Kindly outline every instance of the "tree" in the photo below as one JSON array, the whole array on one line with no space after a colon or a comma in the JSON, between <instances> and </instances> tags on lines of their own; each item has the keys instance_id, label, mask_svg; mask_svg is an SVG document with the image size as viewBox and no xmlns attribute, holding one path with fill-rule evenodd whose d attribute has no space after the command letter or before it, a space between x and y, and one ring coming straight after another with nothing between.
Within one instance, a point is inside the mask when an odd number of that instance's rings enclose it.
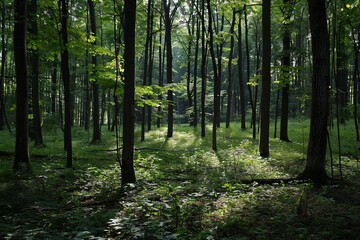
<instances>
[{"instance_id":1,"label":"tree","mask_svg":"<svg viewBox=\"0 0 360 240\"><path fill-rule=\"evenodd\" d=\"M304 171L300 174L299 178L304 179L310 179L320 185L325 184L328 178L325 168L325 161L327 137L327 125L329 110L329 102L328 98L329 94L330 74L330 67L329 38L327 28L327 20L325 2L324 0L308 0L308 5L310 17L311 38L312 46L313 63L312 86L312 98L311 109L310 130L307 157L306 163Z\"/></svg>"},{"instance_id":2,"label":"tree","mask_svg":"<svg viewBox=\"0 0 360 240\"><path fill-rule=\"evenodd\" d=\"M71 90L70 83L69 60L69 54L67 45L68 43L68 33L67 29L68 11L68 0L59 0L59 7L61 7L61 45L60 43L61 49L61 70L63 81L64 87L65 109L65 116L64 139L64 146L67 153L67 162L66 167L71 169L72 165L72 149L71 124L72 120L71 115Z\"/></svg>"},{"instance_id":3,"label":"tree","mask_svg":"<svg viewBox=\"0 0 360 240\"><path fill-rule=\"evenodd\" d=\"M263 42L263 46L262 69L262 87L260 109L260 127L259 144L259 148L260 156L265 157L269 157L269 131L270 109L270 86L271 78L270 73L271 51L271 37L270 26L271 22L270 13L270 1L266 0L262 0L262 20Z\"/></svg>"},{"instance_id":4,"label":"tree","mask_svg":"<svg viewBox=\"0 0 360 240\"><path fill-rule=\"evenodd\" d=\"M93 134L92 143L100 142L101 140L100 127L99 100L99 96L98 83L96 79L96 75L97 57L95 51L92 56L92 77L94 78L92 83L93 93ZM93 0L88 0L88 3L90 15L91 31L94 38L93 45L95 49L96 46L96 21L94 5Z\"/></svg>"},{"instance_id":5,"label":"tree","mask_svg":"<svg viewBox=\"0 0 360 240\"><path fill-rule=\"evenodd\" d=\"M26 41L26 17L27 13L26 4L26 0L14 0L14 51L16 80L16 132L15 155L13 169L15 171L21 170L24 166L26 171L30 171L30 160L28 144L28 85L27 70L25 66L27 66Z\"/></svg>"},{"instance_id":6,"label":"tree","mask_svg":"<svg viewBox=\"0 0 360 240\"><path fill-rule=\"evenodd\" d=\"M207 0L207 5L209 21L209 36L210 34L209 41L209 49L211 56L212 63L214 75L214 104L213 117L212 148L215 151L217 151L217 145L216 134L219 120L220 112L220 81L218 73L218 69L215 56L213 43L214 44L213 36L212 19L212 13L211 9L210 0Z\"/></svg>"},{"instance_id":7,"label":"tree","mask_svg":"<svg viewBox=\"0 0 360 240\"><path fill-rule=\"evenodd\" d=\"M282 140L288 142L290 141L288 137L288 116L289 96L289 92L290 70L289 72L290 64L290 50L291 34L289 21L291 16L292 6L290 0L283 0L283 13L284 17L283 32L283 36L282 40L283 44L282 69L282 91L281 114L280 138Z\"/></svg>"},{"instance_id":8,"label":"tree","mask_svg":"<svg viewBox=\"0 0 360 240\"><path fill-rule=\"evenodd\" d=\"M246 120L245 116L246 112L245 105L245 98L244 89L243 76L242 55L243 57L242 46L242 34L241 27L241 10L239 13L238 33L238 68L239 88L240 101L241 115L241 128L244 129L246 128L245 122Z\"/></svg>"},{"instance_id":9,"label":"tree","mask_svg":"<svg viewBox=\"0 0 360 240\"><path fill-rule=\"evenodd\" d=\"M172 84L172 62L173 58L172 53L171 32L172 24L172 19L171 17L176 10L178 5L175 7L170 16L170 12L171 0L162 0L163 2L164 11L165 17L165 31L166 53L166 74L167 82L168 84ZM168 90L168 96L167 100L169 101L168 110L168 128L167 137L170 138L173 136L173 92L172 90Z\"/></svg>"},{"instance_id":10,"label":"tree","mask_svg":"<svg viewBox=\"0 0 360 240\"><path fill-rule=\"evenodd\" d=\"M33 121L35 141L35 146L40 146L44 145L43 143L41 125L41 116L39 100L39 58L38 41L37 43L38 38L37 5L37 0L31 0L31 4L29 6L29 22L28 26L31 40L34 41L33 46L30 50L31 73L30 75L31 79L32 93L31 102L33 114Z\"/></svg>"},{"instance_id":11,"label":"tree","mask_svg":"<svg viewBox=\"0 0 360 240\"><path fill-rule=\"evenodd\" d=\"M123 117L124 121L123 128L123 146L121 170L122 182L123 185L129 183L135 183L136 179L133 163L134 157L134 135L135 113L135 32L136 10L136 1L130 0L125 0L124 10L125 18L124 33L125 31L124 40L125 47L124 52L124 97L123 104L124 102Z\"/></svg>"},{"instance_id":12,"label":"tree","mask_svg":"<svg viewBox=\"0 0 360 240\"><path fill-rule=\"evenodd\" d=\"M206 69L207 49L207 45L205 42L205 36L206 32L205 25L205 0L202 0L201 17L202 37L201 44L202 42L202 50L201 71L201 76L202 80L201 87L201 137L204 138L206 133L205 130L206 117L205 108L206 85Z\"/></svg>"},{"instance_id":13,"label":"tree","mask_svg":"<svg viewBox=\"0 0 360 240\"><path fill-rule=\"evenodd\" d=\"M0 81L0 130L3 130L4 123L5 117L5 113L4 94L4 78L5 70L6 58L7 52L5 42L5 29L6 25L5 17L6 13L5 8L5 4L4 0L2 0L1 3L1 9L0 7L1 15L1 44L2 48L1 49L1 60Z\"/></svg>"},{"instance_id":14,"label":"tree","mask_svg":"<svg viewBox=\"0 0 360 240\"><path fill-rule=\"evenodd\" d=\"M231 111L232 89L232 60L233 56L234 40L234 30L236 18L236 12L234 8L233 10L233 17L231 27L230 29L231 39L230 51L228 65L228 99L227 104L226 123L226 127L227 129L230 125Z\"/></svg>"}]
</instances>

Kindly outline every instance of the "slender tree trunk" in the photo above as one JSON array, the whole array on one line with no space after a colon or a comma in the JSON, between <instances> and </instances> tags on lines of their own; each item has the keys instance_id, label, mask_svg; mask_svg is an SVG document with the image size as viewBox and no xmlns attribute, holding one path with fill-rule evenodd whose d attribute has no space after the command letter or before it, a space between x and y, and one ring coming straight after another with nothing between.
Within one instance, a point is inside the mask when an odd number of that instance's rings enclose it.
<instances>
[{"instance_id":1,"label":"slender tree trunk","mask_svg":"<svg viewBox=\"0 0 360 240\"><path fill-rule=\"evenodd\" d=\"M206 68L207 48L207 44L205 44L205 36L206 32L205 25L205 0L202 0L202 7L201 11L202 11L201 15L202 33L202 52L201 73L202 78L201 103L201 138L205 138L206 133L205 129L206 119L205 106L206 86Z\"/></svg>"},{"instance_id":2,"label":"slender tree trunk","mask_svg":"<svg viewBox=\"0 0 360 240\"><path fill-rule=\"evenodd\" d=\"M218 128L220 127L221 115L221 108L222 104L220 104L221 96L221 91L222 71L222 63L223 47L225 43L225 41L221 41L218 45L217 43L217 55L218 79L218 85L216 88L214 85L214 91L216 90L217 99L218 103L214 104L217 106L218 104L218 112L216 122L217 122L217 126ZM223 32L224 26L225 16L223 12L221 19L220 33L221 32ZM216 30L216 34L219 34L218 30L218 26L214 29Z\"/></svg>"},{"instance_id":3,"label":"slender tree trunk","mask_svg":"<svg viewBox=\"0 0 360 240\"><path fill-rule=\"evenodd\" d=\"M163 62L165 51L165 47L163 53L162 52L162 33L160 30L159 43L159 86L162 87L163 87L163 66L164 68L163 64L164 60ZM157 128L160 128L161 122L161 117L158 117L157 120ZM162 115L162 109L159 105L158 110L158 114L159 116ZM162 28L162 18L160 18L160 20L159 27ZM162 95L159 95L158 99L161 101L162 99Z\"/></svg>"},{"instance_id":4,"label":"slender tree trunk","mask_svg":"<svg viewBox=\"0 0 360 240\"><path fill-rule=\"evenodd\" d=\"M325 2L324 0L308 0L308 4L310 16L310 21L313 61L314 60L312 82L312 101L311 110L310 131L307 156L306 165L304 171L300 174L299 178L306 179L312 179L317 184L321 185L327 182L328 177L325 168L326 143L327 141L327 128L329 101L328 101L330 78L330 71L329 38L326 20L327 20Z\"/></svg>"},{"instance_id":5,"label":"slender tree trunk","mask_svg":"<svg viewBox=\"0 0 360 240\"><path fill-rule=\"evenodd\" d=\"M51 95L52 101L52 108L51 112L54 113L56 112L56 105L57 87L57 66L57 56L56 54L55 59L53 62L53 66L51 78L52 80L52 85L51 89L52 91Z\"/></svg>"},{"instance_id":6,"label":"slender tree trunk","mask_svg":"<svg viewBox=\"0 0 360 240\"><path fill-rule=\"evenodd\" d=\"M233 17L230 31L231 37L231 41L229 57L228 68L228 99L227 104L226 123L226 127L227 129L230 125L231 111L232 89L232 60L233 56L234 40L234 30L236 18L236 12L234 8L233 10Z\"/></svg>"},{"instance_id":7,"label":"slender tree trunk","mask_svg":"<svg viewBox=\"0 0 360 240\"><path fill-rule=\"evenodd\" d=\"M153 71L154 57L155 46L153 43L153 37L155 37L153 33L154 17L153 8L154 10L154 2L152 1L148 1L151 2L150 17L150 32L149 39L150 37L149 44L149 67L148 86L151 86L152 84ZM147 109L147 130L150 131L151 131L152 118L152 107L150 104Z\"/></svg>"},{"instance_id":8,"label":"slender tree trunk","mask_svg":"<svg viewBox=\"0 0 360 240\"><path fill-rule=\"evenodd\" d=\"M92 83L93 97L93 134L92 143L96 143L101 141L100 125L100 121L99 100L99 92L98 85L96 77L97 57L95 53L92 56L92 72L91 74L94 79ZM92 34L95 39L92 43L95 48L96 45L96 35L97 37L96 28L96 21L94 3L92 0L88 0L88 3L90 15L91 30Z\"/></svg>"},{"instance_id":9,"label":"slender tree trunk","mask_svg":"<svg viewBox=\"0 0 360 240\"><path fill-rule=\"evenodd\" d=\"M241 22L241 11L239 14L238 33L238 56L239 54L238 61L238 68L239 88L240 101L241 115L241 129L246 129L246 124L245 126L246 118L245 99L244 89L243 76L243 61L242 56L243 58L242 51L242 32L241 27L242 29Z\"/></svg>"},{"instance_id":10,"label":"slender tree trunk","mask_svg":"<svg viewBox=\"0 0 360 240\"><path fill-rule=\"evenodd\" d=\"M147 10L148 14L147 15L147 28L145 44L145 51L144 62L143 81L143 86L146 86L147 84L148 71L149 53L149 45L151 33L150 20L151 22L151 13L150 15L151 9L151 0L148 1L148 6ZM146 107L150 107L145 105L140 109L142 110L141 119L141 141L144 141L145 139L145 135L146 115ZM143 96L141 97L145 98L148 96Z\"/></svg>"},{"instance_id":11,"label":"slender tree trunk","mask_svg":"<svg viewBox=\"0 0 360 240\"><path fill-rule=\"evenodd\" d=\"M122 180L122 185L129 183L135 183L136 181L135 173L133 164L134 156L134 135L135 113L135 33L136 11L136 1L130 0L125 0L124 10L125 18L124 33L125 31L124 40L125 47L124 54L124 95L123 104L124 102L123 117L124 121L123 128L123 146L121 170Z\"/></svg>"},{"instance_id":12,"label":"slender tree trunk","mask_svg":"<svg viewBox=\"0 0 360 240\"><path fill-rule=\"evenodd\" d=\"M199 48L200 30L200 22L198 18L197 17L196 24L197 27L196 32L196 40L195 51L194 70L194 85L193 90L194 96L193 100L194 122L194 127L197 127L198 122L198 118L197 99L197 80L198 56ZM198 7L198 3L197 1L197 5Z\"/></svg>"},{"instance_id":13,"label":"slender tree trunk","mask_svg":"<svg viewBox=\"0 0 360 240\"><path fill-rule=\"evenodd\" d=\"M215 56L213 44L214 43L213 38L212 17L211 7L210 4L210 0L207 0L207 4L209 21L209 33L210 37L209 42L209 49L211 56L214 75L214 105L213 116L212 147L213 151L217 151L217 133L218 121L220 113L220 81L218 73L218 69Z\"/></svg>"},{"instance_id":14,"label":"slender tree trunk","mask_svg":"<svg viewBox=\"0 0 360 240\"><path fill-rule=\"evenodd\" d=\"M280 138L282 140L288 142L290 141L288 137L288 129L289 97L289 93L290 71L289 72L290 64L290 46L291 38L290 25L289 23L292 9L291 3L288 2L292 0L283 0L284 8L283 13L284 17L283 32L283 47L282 66L283 66L281 79L282 79L282 91L281 114Z\"/></svg>"},{"instance_id":15,"label":"slender tree trunk","mask_svg":"<svg viewBox=\"0 0 360 240\"><path fill-rule=\"evenodd\" d=\"M191 108L192 106L193 101L192 98L192 92L190 87L191 81L191 63L192 57L191 53L192 45L192 37L194 34L193 28L190 27L190 23L193 26L193 23L191 23L193 21L193 12L191 12L187 24L188 34L190 38L189 38L188 42L187 65L187 85L186 83L187 95L188 107ZM192 116L193 118L193 113L191 113L189 117L190 121L190 126L192 126L193 125L193 121ZM191 3L191 9L195 8L194 7L194 0L192 0Z\"/></svg>"},{"instance_id":16,"label":"slender tree trunk","mask_svg":"<svg viewBox=\"0 0 360 240\"><path fill-rule=\"evenodd\" d=\"M38 49L31 48L30 53L31 68L31 72L32 98L33 120L34 127L35 146L44 146L42 135L41 126L41 116L39 100L39 53ZM37 0L31 0L31 4L29 6L29 28L30 38L36 41L38 37L37 14Z\"/></svg>"},{"instance_id":17,"label":"slender tree trunk","mask_svg":"<svg viewBox=\"0 0 360 240\"><path fill-rule=\"evenodd\" d=\"M167 62L166 66L167 66L166 74L167 78L167 82L168 84L172 84L172 57L173 59L172 52L171 31L170 7L171 0L168 4L166 0L163 0L163 3L165 15L165 36L166 46ZM168 90L168 96L167 100L169 101L168 110L168 128L167 137L170 138L173 136L173 104L174 106L173 97L173 92L172 90Z\"/></svg>"},{"instance_id":18,"label":"slender tree trunk","mask_svg":"<svg viewBox=\"0 0 360 240\"><path fill-rule=\"evenodd\" d=\"M271 21L270 14L270 1L266 0L262 0L262 17L263 45L262 68L262 86L260 112L260 127L259 144L259 148L260 156L265 158L269 156L269 132L270 110L270 90L271 78L270 73L271 51L271 29L270 25Z\"/></svg>"},{"instance_id":19,"label":"slender tree trunk","mask_svg":"<svg viewBox=\"0 0 360 240\"><path fill-rule=\"evenodd\" d=\"M15 63L16 81L16 132L15 155L13 169L15 171L22 170L24 167L26 171L30 171L30 160L28 144L28 82L26 65L27 67L26 50L26 17L27 13L25 0L15 0L14 3L14 52Z\"/></svg>"},{"instance_id":20,"label":"slender tree trunk","mask_svg":"<svg viewBox=\"0 0 360 240\"><path fill-rule=\"evenodd\" d=\"M68 41L67 27L68 11L68 0L61 0L60 5L61 3L61 19L62 35L61 50L62 48L61 55L61 69L64 87L65 109L65 121L64 142L65 142L64 146L67 153L67 162L66 167L71 169L72 165L72 148L71 125L71 98L69 62L69 56L67 47Z\"/></svg>"},{"instance_id":21,"label":"slender tree trunk","mask_svg":"<svg viewBox=\"0 0 360 240\"><path fill-rule=\"evenodd\" d=\"M4 79L6 59L7 51L6 49L5 32L6 23L5 18L6 13L5 10L5 4L4 0L1 0L1 43L2 47L1 52L1 70L0 75L1 73L0 80L0 131L4 129L3 128L5 121L5 113L4 94Z\"/></svg>"},{"instance_id":22,"label":"slender tree trunk","mask_svg":"<svg viewBox=\"0 0 360 240\"><path fill-rule=\"evenodd\" d=\"M85 58L85 68L84 87L85 94L84 109L84 127L85 131L88 131L89 130L90 120L90 95L89 76L89 66L88 61L89 53L88 49L86 49ZM87 41L88 41L90 37L89 20L88 13L89 11L89 7L87 7L87 14L86 23Z\"/></svg>"},{"instance_id":23,"label":"slender tree trunk","mask_svg":"<svg viewBox=\"0 0 360 240\"><path fill-rule=\"evenodd\" d=\"M248 27L247 14L246 5L244 6L245 20L245 38L246 46L247 64L247 81L249 84L250 78L250 56L249 52L248 33ZM249 96L252 110L252 113L251 124L253 128L253 137L255 140L256 136L256 128L255 124L256 118L256 113L255 113L256 109L256 102L254 103L252 95L251 87L252 86L248 85ZM255 115L255 119L254 116L254 114Z\"/></svg>"}]
</instances>

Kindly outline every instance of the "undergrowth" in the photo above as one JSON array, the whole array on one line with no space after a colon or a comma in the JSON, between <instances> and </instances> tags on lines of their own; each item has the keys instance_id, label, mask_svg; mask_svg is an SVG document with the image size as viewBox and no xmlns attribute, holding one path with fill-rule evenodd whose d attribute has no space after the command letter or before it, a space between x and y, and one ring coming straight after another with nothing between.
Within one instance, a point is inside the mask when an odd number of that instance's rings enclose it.
<instances>
[{"instance_id":1,"label":"undergrowth","mask_svg":"<svg viewBox=\"0 0 360 240\"><path fill-rule=\"evenodd\" d=\"M115 159L115 133L102 129L102 143L92 145L87 137L92 135L79 128L73 129L74 168L66 170L61 131L48 131L45 140L46 147L34 148L30 142L31 164L31 173L18 175L11 172L13 157L10 153L14 147L14 136L4 131L0 133L0 149L1 153L0 170L0 238L7 239L276 239L357 239L360 232L360 177L357 161L358 143L354 141L354 133L351 126L342 126L343 168L344 181L320 188L313 187L311 183L296 182L261 185L255 181L251 184L243 184L242 180L266 178L292 178L297 176L305 166L306 145L308 122L303 123L304 129L299 128L299 123L295 120L289 122L289 143L270 138L270 158L260 158L257 150L258 142L252 138L252 129L241 130L239 124L233 122L228 130L222 126L218 131L218 152L211 151L211 127L207 126L207 138L201 138L199 129L181 125L174 127L174 138L166 139L166 127L146 133L144 142L140 142L140 131L136 132L135 166L137 183L122 187L120 169ZM330 132L334 161L337 162L336 132ZM335 177L339 178L338 165L334 169ZM327 166L329 176L331 176L329 159Z\"/></svg>"}]
</instances>

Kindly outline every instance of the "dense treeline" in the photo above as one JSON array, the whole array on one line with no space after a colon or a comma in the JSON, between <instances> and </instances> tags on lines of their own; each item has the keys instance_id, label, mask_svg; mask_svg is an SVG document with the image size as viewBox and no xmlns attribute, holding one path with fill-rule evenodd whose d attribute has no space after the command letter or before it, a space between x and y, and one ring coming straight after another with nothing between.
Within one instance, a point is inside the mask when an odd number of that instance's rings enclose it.
<instances>
[{"instance_id":1,"label":"dense treeline","mask_svg":"<svg viewBox=\"0 0 360 240\"><path fill-rule=\"evenodd\" d=\"M222 121L229 127L231 121L241 121L242 128L253 128L253 139L260 133L259 153L264 157L269 156L268 131L271 118L275 123L275 138L280 124L280 140L291 141L288 135L288 119L299 117L311 117L314 132L310 131L310 140L322 139L309 145L324 150L315 159L324 159L326 148L327 128L333 128L350 121L355 125L357 140L359 140L358 126L359 36L360 32L359 1L350 0L312 1L292 0L274 0L269 6L255 1L168 0L158 1L153 0L136 2L136 12L127 13L127 1L71 1L63 0L56 2L44 0L20 1L12 2L1 0L1 10L0 130L11 131L16 127L17 140L16 161L28 162L27 135L34 140L36 146L43 146L42 128L60 128L64 130L64 147L68 154L67 166L71 168L71 126L82 126L86 132L92 127L92 143L101 142L101 131L116 131L116 138L120 140L120 131L124 122L124 150L134 148L125 144L133 138L132 129L133 124L141 126L141 140L146 141L145 132L167 124L167 137L172 137L174 123L186 123L196 127L201 124L202 136L205 137L205 124L212 121L212 149L217 150L216 132ZM128 59L127 48L134 45L134 60ZM128 21L136 15L135 30L129 29ZM127 86L127 77L136 84L136 89ZM128 73L127 60L135 70L134 74ZM304 173L304 178L313 177L308 173ZM309 148L309 162L313 151ZM126 39L134 33L134 38ZM133 154L130 149L130 162Z\"/></svg>"}]
</instances>

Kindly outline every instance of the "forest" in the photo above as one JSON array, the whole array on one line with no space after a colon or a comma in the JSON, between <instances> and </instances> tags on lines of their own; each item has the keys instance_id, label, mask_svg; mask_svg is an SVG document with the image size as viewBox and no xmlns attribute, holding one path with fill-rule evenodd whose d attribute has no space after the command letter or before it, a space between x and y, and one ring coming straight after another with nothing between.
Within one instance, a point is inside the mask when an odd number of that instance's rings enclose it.
<instances>
[{"instance_id":1,"label":"forest","mask_svg":"<svg viewBox=\"0 0 360 240\"><path fill-rule=\"evenodd\" d=\"M360 239L360 196L359 141L360 100L359 94L360 12L359 0L56 0L0 0L0 216L0 239L195 239Z\"/></svg>"}]
</instances>

